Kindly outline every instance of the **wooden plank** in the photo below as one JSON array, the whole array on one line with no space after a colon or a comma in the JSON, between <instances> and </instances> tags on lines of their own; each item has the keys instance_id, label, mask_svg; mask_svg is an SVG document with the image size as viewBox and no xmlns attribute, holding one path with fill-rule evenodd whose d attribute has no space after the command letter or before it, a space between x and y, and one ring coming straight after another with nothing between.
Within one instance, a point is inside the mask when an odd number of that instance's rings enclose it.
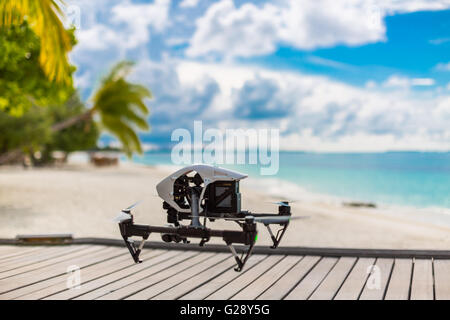
<instances>
[{"instance_id":1,"label":"wooden plank","mask_svg":"<svg viewBox=\"0 0 450 320\"><path fill-rule=\"evenodd\" d=\"M432 260L430 259L415 259L414 262L413 274L411 286L411 293L410 300L430 300L434 299L433 287Z\"/></svg>"},{"instance_id":2,"label":"wooden plank","mask_svg":"<svg viewBox=\"0 0 450 320\"><path fill-rule=\"evenodd\" d=\"M263 274L270 268L281 260L283 256L276 255L272 255L263 261L241 276L235 279L206 298L208 300L225 300L230 298L250 284L257 279Z\"/></svg>"},{"instance_id":3,"label":"wooden plank","mask_svg":"<svg viewBox=\"0 0 450 320\"><path fill-rule=\"evenodd\" d=\"M239 272L234 271L234 269L229 270L217 277L209 281L191 292L179 297L180 300L201 300L205 298L240 276L242 276L256 265L265 259L268 255L252 255L248 260L243 271Z\"/></svg>"},{"instance_id":4,"label":"wooden plank","mask_svg":"<svg viewBox=\"0 0 450 320\"><path fill-rule=\"evenodd\" d=\"M395 259L393 268L391 276L385 296L385 300L408 300L409 296L413 263L412 259Z\"/></svg>"},{"instance_id":5,"label":"wooden plank","mask_svg":"<svg viewBox=\"0 0 450 320\"><path fill-rule=\"evenodd\" d=\"M10 246L6 245L3 245L5 246L0 246L0 258L3 255L14 251L14 246L8 245Z\"/></svg>"},{"instance_id":6,"label":"wooden plank","mask_svg":"<svg viewBox=\"0 0 450 320\"><path fill-rule=\"evenodd\" d=\"M293 289L284 299L287 300L306 300L314 291L320 284L333 267L334 267L338 260L337 258L322 258L314 267Z\"/></svg>"},{"instance_id":7,"label":"wooden plank","mask_svg":"<svg viewBox=\"0 0 450 320\"><path fill-rule=\"evenodd\" d=\"M1 294L42 281L49 278L64 274L67 272L67 267L82 262L79 260L89 258L89 254L96 254L99 248L96 245L89 248L86 248L80 252L78 251L64 256L64 260L60 259L51 265L47 265L44 267L31 270L31 271L19 274L0 280ZM105 251L111 251L112 248L109 248Z\"/></svg>"},{"instance_id":8,"label":"wooden plank","mask_svg":"<svg viewBox=\"0 0 450 320\"><path fill-rule=\"evenodd\" d=\"M30 285L16 289L0 296L0 299L15 299L19 298L23 300L28 299L36 300L49 295L62 291L67 290L67 282L68 274L66 273L67 269L66 269L70 262L65 265L61 265L58 267L47 271L43 274L37 275L41 278L46 278L46 279ZM111 248L112 250L105 250L95 255L90 255L83 257L79 257L75 264L80 268L81 284L82 285L96 277L99 277L103 274L107 274L111 268L129 265L129 256L126 254L121 254L121 250L118 248ZM92 267L97 267L96 269Z\"/></svg>"},{"instance_id":9,"label":"wooden plank","mask_svg":"<svg viewBox=\"0 0 450 320\"><path fill-rule=\"evenodd\" d=\"M298 282L313 268L315 264L319 261L320 257L316 256L306 256L298 262L289 272L284 275L268 289L262 294L256 300L279 300L283 299Z\"/></svg>"},{"instance_id":10,"label":"wooden plank","mask_svg":"<svg viewBox=\"0 0 450 320\"><path fill-rule=\"evenodd\" d=\"M360 300L383 300L386 289L391 273L394 261L395 260L391 259L382 258L377 260L370 276L368 280L360 297Z\"/></svg>"},{"instance_id":11,"label":"wooden plank","mask_svg":"<svg viewBox=\"0 0 450 320\"><path fill-rule=\"evenodd\" d=\"M98 299L101 300L115 300L124 299L145 289L162 281L167 281L171 277L180 273L183 273L190 268L215 257L215 253L201 253L189 259L186 259L177 264L175 264L170 261L169 262L164 269L161 269L157 272L153 272L149 275L139 280L132 283L129 283L114 291L109 294L103 296Z\"/></svg>"},{"instance_id":12,"label":"wooden plank","mask_svg":"<svg viewBox=\"0 0 450 320\"><path fill-rule=\"evenodd\" d=\"M384 258L415 258L426 259L430 258L437 259L450 259L450 250L416 250L394 249L347 248L330 248L322 247L318 248L304 247L280 247L276 250L276 254L284 255L311 256L333 257ZM229 253L229 248L225 245L220 245L210 244L205 247L200 247L196 244L170 243L166 243L159 241L147 241L144 248L170 250L211 252L220 253ZM83 244L94 245L117 246L123 247L123 240L119 239L85 238L73 239L72 245L79 245ZM253 254L274 254L273 250L266 246L255 246L253 250ZM5 245L10 246L11 242L7 239L0 239L0 247ZM238 251L243 246L237 246Z\"/></svg>"},{"instance_id":13,"label":"wooden plank","mask_svg":"<svg viewBox=\"0 0 450 320\"><path fill-rule=\"evenodd\" d=\"M42 268L51 266L58 262L67 260L73 257L101 250L103 248L99 246L86 246L73 250L63 251L56 255L42 261L30 264L24 265L26 266L19 265L14 269L4 272L0 276L0 283L8 278L13 277L17 277L32 271L42 269Z\"/></svg>"},{"instance_id":14,"label":"wooden plank","mask_svg":"<svg viewBox=\"0 0 450 320\"><path fill-rule=\"evenodd\" d=\"M270 287L274 283L285 274L296 264L303 258L299 256L285 256L282 260L269 270L265 273L256 281L252 283L230 299L233 300L251 300L255 299Z\"/></svg>"},{"instance_id":15,"label":"wooden plank","mask_svg":"<svg viewBox=\"0 0 450 320\"><path fill-rule=\"evenodd\" d=\"M433 260L434 266L435 286L435 290L436 300L450 300L450 260L439 260Z\"/></svg>"},{"instance_id":16,"label":"wooden plank","mask_svg":"<svg viewBox=\"0 0 450 320\"><path fill-rule=\"evenodd\" d=\"M371 268L375 262L375 258L360 258L357 262L352 270L339 290L337 294L334 299L337 300L357 300L361 293L368 277Z\"/></svg>"},{"instance_id":17,"label":"wooden plank","mask_svg":"<svg viewBox=\"0 0 450 320\"><path fill-rule=\"evenodd\" d=\"M4 264L6 262L14 258L32 253L36 251L42 249L39 247L26 247L10 246L8 251L3 251L0 255L0 266ZM1 245L0 248L2 247Z\"/></svg>"},{"instance_id":18,"label":"wooden plank","mask_svg":"<svg viewBox=\"0 0 450 320\"><path fill-rule=\"evenodd\" d=\"M145 279L155 274L172 266L185 261L191 259L199 254L198 252L190 251L191 252L169 251L167 253L152 259L143 261L143 263L132 266L124 270L119 271L92 281L84 285L79 293L66 297L66 299L83 300L93 300L115 292L116 291L137 282L141 283Z\"/></svg>"},{"instance_id":19,"label":"wooden plank","mask_svg":"<svg viewBox=\"0 0 450 320\"><path fill-rule=\"evenodd\" d=\"M339 259L339 260L330 272L325 278L319 286L313 293L309 298L309 300L332 300L337 293L339 289L342 285L344 281L352 269L357 259L358 258L343 257Z\"/></svg>"},{"instance_id":20,"label":"wooden plank","mask_svg":"<svg viewBox=\"0 0 450 320\"><path fill-rule=\"evenodd\" d=\"M205 270L193 277L189 279L189 281L185 281L159 294L152 298L152 300L175 300L188 293L200 287L204 284L209 282L213 279L219 276L227 271L233 270L235 266L236 262L233 258L229 258L217 265L212 268Z\"/></svg>"},{"instance_id":21,"label":"wooden plank","mask_svg":"<svg viewBox=\"0 0 450 320\"><path fill-rule=\"evenodd\" d=\"M163 292L172 288L180 284L192 281L190 280L197 275L201 274L209 269L214 269L218 267L227 260L231 261L235 259L226 253L220 253L215 255L210 258L188 268L179 273L174 274L168 278L153 285L126 298L126 300L149 300Z\"/></svg>"},{"instance_id":22,"label":"wooden plank","mask_svg":"<svg viewBox=\"0 0 450 320\"><path fill-rule=\"evenodd\" d=\"M75 251L80 250L86 247L86 246L79 247L81 246L65 247L60 246L56 247L40 247L38 251L34 252L30 252L29 254L23 255L7 261L0 266L0 277L3 277L5 272L10 271L15 269L19 266L22 267L30 265L35 263L42 262L66 253Z\"/></svg>"}]
</instances>

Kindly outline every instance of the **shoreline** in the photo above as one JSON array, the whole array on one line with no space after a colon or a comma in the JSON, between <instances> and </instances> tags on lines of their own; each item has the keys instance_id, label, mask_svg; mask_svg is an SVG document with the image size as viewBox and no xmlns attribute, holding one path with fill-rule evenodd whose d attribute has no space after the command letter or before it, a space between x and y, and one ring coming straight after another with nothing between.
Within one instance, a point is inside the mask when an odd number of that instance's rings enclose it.
<instances>
[{"instance_id":1,"label":"shoreline","mask_svg":"<svg viewBox=\"0 0 450 320\"><path fill-rule=\"evenodd\" d=\"M0 237L11 238L18 234L71 233L76 237L97 237L120 238L118 227L112 220L121 209L139 200L145 200L134 212L136 222L140 224L166 225L166 214L162 207L162 201L156 194L155 185L172 172L173 167L152 166L122 161L118 167L97 168L84 165L72 165L55 168L39 168L25 169L18 167L0 167ZM309 216L309 219L293 220L290 225L281 245L290 246L407 249L450 249L450 215L448 222L441 218L440 225L429 221L421 221L397 212L392 213L382 208L359 208L347 207L332 202L310 201L300 201L291 204L293 215ZM248 178L241 182L242 208L254 212L277 212L277 206L268 202L281 200L272 194L256 179ZM270 245L270 238L264 226L260 225L258 229L260 233L257 245ZM236 225L223 221L210 223L206 227L218 229L236 229ZM149 240L160 241L160 237L153 234ZM222 243L221 239L213 239L210 243ZM255 184L259 184L260 188L255 188Z\"/></svg>"}]
</instances>

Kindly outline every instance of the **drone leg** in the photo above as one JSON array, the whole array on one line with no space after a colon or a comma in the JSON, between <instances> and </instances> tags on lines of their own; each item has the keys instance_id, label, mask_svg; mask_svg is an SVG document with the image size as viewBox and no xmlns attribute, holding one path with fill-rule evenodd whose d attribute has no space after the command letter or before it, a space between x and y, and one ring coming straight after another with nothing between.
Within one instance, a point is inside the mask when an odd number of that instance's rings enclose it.
<instances>
[{"instance_id":1,"label":"drone leg","mask_svg":"<svg viewBox=\"0 0 450 320\"><path fill-rule=\"evenodd\" d=\"M268 231L270 235L273 242L273 246L270 247L272 248L276 248L278 244L277 242L277 238L274 235L269 225L266 225Z\"/></svg>"},{"instance_id":2,"label":"drone leg","mask_svg":"<svg viewBox=\"0 0 450 320\"><path fill-rule=\"evenodd\" d=\"M273 242L273 245L270 247L273 249L277 248L287 228L288 224L285 224L282 229L278 230L277 234L275 237L269 225L266 225L267 228Z\"/></svg>"},{"instance_id":3,"label":"drone leg","mask_svg":"<svg viewBox=\"0 0 450 320\"><path fill-rule=\"evenodd\" d=\"M245 264L252 252L253 248L254 245L252 243L246 253L245 251L240 258L235 249L232 245L233 244L228 244L228 246L237 263L237 267L234 270L238 272L242 271L243 268ZM245 258L244 256L245 254Z\"/></svg>"},{"instance_id":4,"label":"drone leg","mask_svg":"<svg viewBox=\"0 0 450 320\"><path fill-rule=\"evenodd\" d=\"M132 240L127 237L124 236L123 238L127 247L135 262L135 263L139 263L143 262L139 259L139 256L144 246L145 242L145 240L149 237L145 238L143 236L143 238L138 248L136 246Z\"/></svg>"}]
</instances>

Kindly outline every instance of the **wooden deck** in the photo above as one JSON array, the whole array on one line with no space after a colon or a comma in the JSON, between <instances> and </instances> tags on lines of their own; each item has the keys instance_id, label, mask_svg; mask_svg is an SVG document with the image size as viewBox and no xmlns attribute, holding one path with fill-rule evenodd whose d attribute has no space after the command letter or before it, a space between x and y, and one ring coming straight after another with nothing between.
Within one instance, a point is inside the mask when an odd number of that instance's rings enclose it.
<instances>
[{"instance_id":1,"label":"wooden deck","mask_svg":"<svg viewBox=\"0 0 450 320\"><path fill-rule=\"evenodd\" d=\"M431 253L421 252L405 254L383 251L378 252L380 256L366 257L363 252L371 252L375 256L377 251L360 251L351 256L352 251L341 249L342 255L338 256L338 251L315 251L319 254L299 254L300 250L283 250L277 251L259 250L250 258L244 270L240 273L233 271L234 259L224 250L194 250L181 250L179 245L170 250L168 245L144 250L142 256L144 263L134 264L127 250L123 247L94 244L75 244L61 246L32 246L0 245L0 299L189 299L193 300L206 299L263 299L267 300L278 299L326 300L383 299L450 299L450 252ZM68 266L77 266L80 270L81 288L67 289L68 278Z\"/></svg>"}]
</instances>

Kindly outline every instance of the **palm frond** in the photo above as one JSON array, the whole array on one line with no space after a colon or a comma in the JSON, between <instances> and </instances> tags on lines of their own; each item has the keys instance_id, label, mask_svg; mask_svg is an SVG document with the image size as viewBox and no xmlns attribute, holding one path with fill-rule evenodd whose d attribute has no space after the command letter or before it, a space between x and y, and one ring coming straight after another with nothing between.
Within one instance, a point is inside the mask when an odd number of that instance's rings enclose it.
<instances>
[{"instance_id":1,"label":"palm frond","mask_svg":"<svg viewBox=\"0 0 450 320\"><path fill-rule=\"evenodd\" d=\"M150 129L149 125L146 119L149 110L144 101L147 98L151 98L151 92L143 86L131 83L126 80L131 70L132 63L125 61L117 64L103 80L101 86L93 97L93 104L92 112L99 114L101 123L104 128L118 138L122 145L125 153L130 156L135 152L142 153L142 146L136 131L138 129L146 131Z\"/></svg>"},{"instance_id":2,"label":"palm frond","mask_svg":"<svg viewBox=\"0 0 450 320\"><path fill-rule=\"evenodd\" d=\"M0 27L6 27L23 23L26 19L31 28L41 40L41 48L39 60L43 70L50 80L54 80L58 82L71 83L71 69L68 58L68 53L72 47L72 41L70 36L63 24L64 14L62 9L64 2L60 0L1 0L0 5Z\"/></svg>"}]
</instances>

